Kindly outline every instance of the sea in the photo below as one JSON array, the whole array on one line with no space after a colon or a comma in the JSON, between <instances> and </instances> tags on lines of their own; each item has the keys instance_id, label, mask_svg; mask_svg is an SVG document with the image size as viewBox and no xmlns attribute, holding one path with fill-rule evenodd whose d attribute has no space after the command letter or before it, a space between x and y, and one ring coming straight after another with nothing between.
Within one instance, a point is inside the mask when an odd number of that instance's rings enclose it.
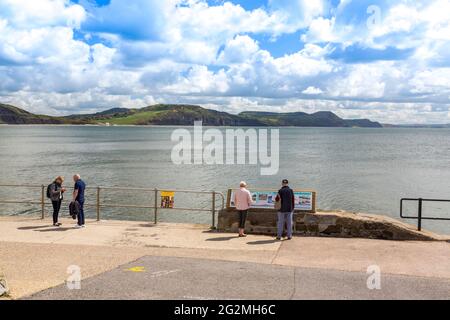
<instances>
[{"instance_id":1,"label":"sea","mask_svg":"<svg viewBox=\"0 0 450 320\"><path fill-rule=\"evenodd\" d=\"M247 181L250 190L278 190L282 179L289 179L292 189L317 191L317 208L323 210L341 210L386 215L400 220L400 199L405 198L419 198L450 199L450 129L400 128L271 128L279 131L279 171L272 175L262 175L260 164L175 164L172 155L176 142L171 139L173 132L181 127L132 126L0 126L0 185L48 185L58 175L66 176L65 184L70 191L73 186L72 175L78 172L89 187L87 194L87 217L96 217L95 207L97 187L116 187L121 189L102 189L100 198L101 204L123 206L114 208L101 207L101 219L154 220L154 210L147 208L132 208L127 206L151 207L155 204L154 188L161 190L180 190L174 194L174 209L158 209L158 221L169 222L211 223L211 190L223 194L225 204L228 189L238 187L240 181ZM13 187L0 187L0 215L40 215L40 206L27 204L1 204L1 200L39 201L41 197L41 188ZM424 202L423 214L427 217L450 218L450 203ZM423 223L424 228L444 234L450 234L450 221L434 221L428 220ZM405 215L417 216L417 201L405 202ZM215 205L220 208L223 200L218 194ZM65 216L68 212L65 202L61 214ZM417 220L403 220L415 225ZM230 128L217 128L222 132ZM195 209L191 210L179 210L175 208ZM264 128L249 128L258 131ZM203 191L198 193L182 191Z\"/></svg>"}]
</instances>

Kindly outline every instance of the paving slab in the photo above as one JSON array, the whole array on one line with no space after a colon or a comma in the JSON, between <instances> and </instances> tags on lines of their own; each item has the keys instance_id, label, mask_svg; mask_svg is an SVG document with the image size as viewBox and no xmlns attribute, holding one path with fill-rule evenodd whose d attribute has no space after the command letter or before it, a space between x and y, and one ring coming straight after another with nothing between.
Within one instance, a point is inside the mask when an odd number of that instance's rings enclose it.
<instances>
[{"instance_id":1,"label":"paving slab","mask_svg":"<svg viewBox=\"0 0 450 320\"><path fill-rule=\"evenodd\" d=\"M424 277L430 277L450 279L450 244L446 242L391 241L381 240L325 238L306 238L296 238L292 241L284 241L273 262L274 264L314 268L331 269L346 271L366 272L368 267L375 265L379 267L383 273Z\"/></svg>"},{"instance_id":2,"label":"paving slab","mask_svg":"<svg viewBox=\"0 0 450 320\"><path fill-rule=\"evenodd\" d=\"M26 298L38 300L79 300L92 299L96 300L125 299L139 300L143 299L234 300L276 300L299 299L330 299L334 300L353 299L450 299L450 281L446 280L390 275L382 275L380 290L370 290L367 286L367 274L362 273L257 264L256 263L215 261L201 259L162 257L144 257L138 260L97 276L82 281L79 290L70 290L64 285L38 293Z\"/></svg>"},{"instance_id":3,"label":"paving slab","mask_svg":"<svg viewBox=\"0 0 450 320\"><path fill-rule=\"evenodd\" d=\"M205 249L242 250L242 243L246 239L238 239L235 234L226 234L211 232L208 225L165 223L156 224L145 222L119 221L99 221L87 220L87 227L83 229L74 229L74 220L62 219L63 227L53 227L50 221L37 219L28 219L13 217L0 217L0 241L36 243L47 243L68 244L137 247L160 247ZM278 250L280 243L274 242L264 242L268 237L253 235L249 239L260 242L247 249L253 250Z\"/></svg>"},{"instance_id":4,"label":"paving slab","mask_svg":"<svg viewBox=\"0 0 450 320\"><path fill-rule=\"evenodd\" d=\"M67 268L71 265L80 266L84 279L113 270L119 266L146 256L171 257L201 259L208 261L254 263L258 264L257 269L280 267L323 270L330 275L334 272L355 272L365 276L368 267L374 265L379 266L383 275L390 276L399 275L419 278L424 277L432 281L439 279L446 281L450 279L450 243L441 241L431 242L386 241L378 240L295 237L292 241L276 241L272 237L251 235L246 238L239 238L232 234L211 232L208 226L183 224L154 224L146 222L112 221L89 221L86 229L77 230L72 228L73 222L63 219L63 228L54 228L49 222L38 219L26 219L18 217L0 217L0 267L8 278L12 298L16 299L49 288L64 284L68 277ZM295 292L302 292L301 287L297 287ZM301 296L308 297L305 291ZM211 279L218 277L211 274Z\"/></svg>"}]
</instances>

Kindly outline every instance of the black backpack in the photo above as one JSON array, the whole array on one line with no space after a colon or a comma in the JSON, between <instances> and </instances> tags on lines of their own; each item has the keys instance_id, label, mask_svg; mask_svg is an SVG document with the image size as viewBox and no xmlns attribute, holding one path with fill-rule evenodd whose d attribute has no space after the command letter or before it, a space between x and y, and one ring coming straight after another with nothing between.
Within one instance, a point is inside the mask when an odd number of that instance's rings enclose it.
<instances>
[{"instance_id":1,"label":"black backpack","mask_svg":"<svg viewBox=\"0 0 450 320\"><path fill-rule=\"evenodd\" d=\"M55 192L57 189L57 187L55 182L51 183L51 184L47 186L47 190L46 194L47 198L51 199L51 190L52 186L55 186Z\"/></svg>"}]
</instances>

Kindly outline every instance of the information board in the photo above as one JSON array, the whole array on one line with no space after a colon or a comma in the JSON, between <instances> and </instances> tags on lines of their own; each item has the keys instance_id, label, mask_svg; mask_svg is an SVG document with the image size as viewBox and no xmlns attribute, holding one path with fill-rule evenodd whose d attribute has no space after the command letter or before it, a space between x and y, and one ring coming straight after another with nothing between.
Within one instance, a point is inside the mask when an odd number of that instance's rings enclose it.
<instances>
[{"instance_id":1,"label":"information board","mask_svg":"<svg viewBox=\"0 0 450 320\"><path fill-rule=\"evenodd\" d=\"M315 212L316 191L310 191L294 190L295 210L304 211ZM274 209L275 201L278 191L250 191L252 196L252 200L253 202L251 208ZM230 189L228 193L228 208L235 208L234 198L234 194L235 190Z\"/></svg>"}]
</instances>

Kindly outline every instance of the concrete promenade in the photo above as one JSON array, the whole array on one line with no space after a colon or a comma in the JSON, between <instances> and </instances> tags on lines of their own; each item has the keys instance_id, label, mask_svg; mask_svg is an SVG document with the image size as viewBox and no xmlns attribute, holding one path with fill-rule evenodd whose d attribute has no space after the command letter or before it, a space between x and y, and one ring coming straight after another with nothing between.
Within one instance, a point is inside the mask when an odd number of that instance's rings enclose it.
<instances>
[{"instance_id":1,"label":"concrete promenade","mask_svg":"<svg viewBox=\"0 0 450 320\"><path fill-rule=\"evenodd\" d=\"M450 299L450 243L446 241L426 242L409 242L355 239L315 238L298 237L290 241L279 242L270 237L253 235L246 238L238 238L233 234L210 233L207 226L183 224L154 224L143 222L107 221L99 222L88 221L87 228L79 230L73 229L73 221L63 220L63 227L54 228L48 220L2 217L0 221L0 270L7 278L12 298L63 299L67 298L92 299L124 298L137 299L208 299L260 299L264 298L283 299L355 299L359 298L406 299L415 298ZM70 292L63 285L68 277L67 268L70 264L81 267L83 289ZM368 290L366 286L367 268L373 265L380 267L382 278L382 290ZM254 290L235 290L241 284Z\"/></svg>"}]
</instances>

